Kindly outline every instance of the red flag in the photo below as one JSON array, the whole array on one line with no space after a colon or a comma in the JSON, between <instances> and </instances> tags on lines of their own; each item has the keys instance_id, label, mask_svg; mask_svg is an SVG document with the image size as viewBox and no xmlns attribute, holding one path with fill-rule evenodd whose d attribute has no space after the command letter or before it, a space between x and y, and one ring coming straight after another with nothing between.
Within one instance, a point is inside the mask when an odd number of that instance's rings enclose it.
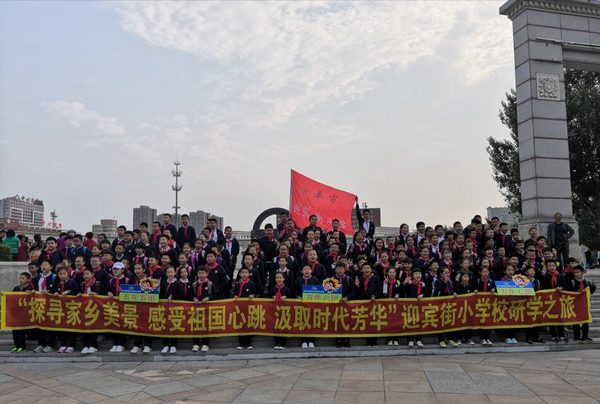
<instances>
[{"instance_id":1,"label":"red flag","mask_svg":"<svg viewBox=\"0 0 600 404\"><path fill-rule=\"evenodd\" d=\"M352 215L356 198L354 194L339 190L320 183L300 174L292 169L291 174L291 184L290 217L300 229L309 226L309 217L313 214L317 216L317 225L323 229L332 229L332 220L337 219L340 221L340 230L347 234L353 233L352 222Z\"/></svg>"}]
</instances>

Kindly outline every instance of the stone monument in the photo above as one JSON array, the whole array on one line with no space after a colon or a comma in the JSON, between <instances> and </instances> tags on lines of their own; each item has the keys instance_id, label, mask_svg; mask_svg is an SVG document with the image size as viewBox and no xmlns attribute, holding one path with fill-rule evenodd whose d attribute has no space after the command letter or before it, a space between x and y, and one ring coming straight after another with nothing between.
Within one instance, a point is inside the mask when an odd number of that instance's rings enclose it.
<instances>
[{"instance_id":1,"label":"stone monument","mask_svg":"<svg viewBox=\"0 0 600 404\"><path fill-rule=\"evenodd\" d=\"M579 256L577 224L573 216L564 78L564 68L594 71L600 71L600 2L596 0L509 0L500 9L500 14L508 16L513 22L513 31L516 79L520 169L522 196L522 221L520 225L521 234L527 235L529 227L537 227L541 235L546 235L548 224L554 221L553 217L556 212L563 213L563 221L574 227L576 234L571 240L571 256Z\"/></svg>"}]
</instances>

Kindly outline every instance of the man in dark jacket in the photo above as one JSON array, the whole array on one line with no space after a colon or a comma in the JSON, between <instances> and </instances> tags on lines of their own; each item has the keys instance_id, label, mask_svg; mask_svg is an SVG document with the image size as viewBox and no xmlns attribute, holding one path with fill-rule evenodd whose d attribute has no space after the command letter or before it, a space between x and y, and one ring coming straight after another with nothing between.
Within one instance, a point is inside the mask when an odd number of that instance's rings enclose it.
<instances>
[{"instance_id":1,"label":"man in dark jacket","mask_svg":"<svg viewBox=\"0 0 600 404\"><path fill-rule=\"evenodd\" d=\"M568 224L562 222L562 213L556 213L554 217L555 222L549 224L547 236L548 244L556 249L559 260L564 263L569 257L569 240L575 233L574 229Z\"/></svg>"}]
</instances>

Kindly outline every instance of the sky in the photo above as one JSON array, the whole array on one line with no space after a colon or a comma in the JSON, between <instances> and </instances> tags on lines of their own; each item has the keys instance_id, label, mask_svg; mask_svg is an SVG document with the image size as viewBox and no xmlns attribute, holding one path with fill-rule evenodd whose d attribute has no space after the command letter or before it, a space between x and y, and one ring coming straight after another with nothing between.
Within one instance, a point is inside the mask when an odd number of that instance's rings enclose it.
<instances>
[{"instance_id":1,"label":"sky","mask_svg":"<svg viewBox=\"0 0 600 404\"><path fill-rule=\"evenodd\" d=\"M44 200L47 218L54 207L63 226L85 231L101 219L115 219L129 227L132 223L132 208L144 204L166 212L174 205L172 162L178 158L182 164L181 212L204 210L223 217L234 229L249 230L257 215L267 208L289 206L290 169L337 188L359 195L359 201L382 209L382 225L397 226L401 223L451 224L454 220L469 221L476 213L485 216L485 207L505 205L496 185L485 149L487 137L508 138L508 132L498 119L499 104L514 84L511 22L497 12L503 1L289 2L44 2L0 2L0 173L0 198L17 194Z\"/></svg>"}]
</instances>

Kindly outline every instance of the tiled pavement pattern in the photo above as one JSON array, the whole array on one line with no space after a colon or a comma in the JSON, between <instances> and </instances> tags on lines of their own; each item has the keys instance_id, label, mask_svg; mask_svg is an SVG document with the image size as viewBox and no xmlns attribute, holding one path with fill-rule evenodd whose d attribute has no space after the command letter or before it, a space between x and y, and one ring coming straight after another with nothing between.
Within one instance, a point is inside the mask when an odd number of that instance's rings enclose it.
<instances>
[{"instance_id":1,"label":"tiled pavement pattern","mask_svg":"<svg viewBox=\"0 0 600 404\"><path fill-rule=\"evenodd\" d=\"M0 364L0 403L121 403L126 402L149 403L289 403L350 404L354 403L459 404L483 403L504 404L579 404L598 403L600 396L600 350L510 354L504 353L371 358L253 360L202 362L131 362L62 364L56 363Z\"/></svg>"}]
</instances>

